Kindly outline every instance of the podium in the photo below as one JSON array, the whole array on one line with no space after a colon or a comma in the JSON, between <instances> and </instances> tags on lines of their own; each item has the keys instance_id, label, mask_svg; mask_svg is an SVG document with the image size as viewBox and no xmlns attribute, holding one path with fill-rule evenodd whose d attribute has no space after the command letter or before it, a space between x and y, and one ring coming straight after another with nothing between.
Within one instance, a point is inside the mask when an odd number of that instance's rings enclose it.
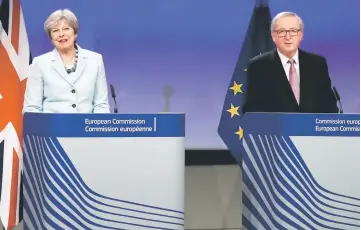
<instances>
[{"instance_id":1,"label":"podium","mask_svg":"<svg viewBox=\"0 0 361 230\"><path fill-rule=\"evenodd\" d=\"M243 208L242 221L244 229L360 229L360 114L287 114L247 113L242 120L244 132L242 143L245 151L243 156L242 169L242 198Z\"/></svg>"},{"instance_id":2,"label":"podium","mask_svg":"<svg viewBox=\"0 0 361 230\"><path fill-rule=\"evenodd\" d=\"M184 229L184 179L185 157L184 141L185 131L185 114L61 114L27 113L24 117L24 174L23 183L24 205L24 229Z\"/></svg>"}]
</instances>

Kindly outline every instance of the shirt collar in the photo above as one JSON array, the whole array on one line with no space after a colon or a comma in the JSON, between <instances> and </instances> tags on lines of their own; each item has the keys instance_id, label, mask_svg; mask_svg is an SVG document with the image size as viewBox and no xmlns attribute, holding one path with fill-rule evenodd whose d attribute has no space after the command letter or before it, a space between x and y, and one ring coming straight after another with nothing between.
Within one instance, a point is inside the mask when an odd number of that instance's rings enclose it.
<instances>
[{"instance_id":1,"label":"shirt collar","mask_svg":"<svg viewBox=\"0 0 361 230\"><path fill-rule=\"evenodd\" d=\"M278 54L281 60L283 66L285 66L289 60L289 58L284 55L277 49ZM298 48L297 50L294 56L293 55L293 60L294 60L296 65L300 64L299 63L299 61Z\"/></svg>"}]
</instances>

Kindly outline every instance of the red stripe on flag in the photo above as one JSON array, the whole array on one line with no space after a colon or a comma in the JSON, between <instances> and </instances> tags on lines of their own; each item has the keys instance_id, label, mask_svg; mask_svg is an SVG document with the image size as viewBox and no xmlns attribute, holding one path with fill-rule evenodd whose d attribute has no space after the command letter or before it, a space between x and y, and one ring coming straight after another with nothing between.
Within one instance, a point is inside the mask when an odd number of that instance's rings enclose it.
<instances>
[{"instance_id":1,"label":"red stripe on flag","mask_svg":"<svg viewBox=\"0 0 361 230\"><path fill-rule=\"evenodd\" d=\"M0 130L3 130L8 123L11 122L16 130L18 136L21 136L22 118L22 114L23 92L21 89L22 87L19 78L15 69L11 62L6 50L2 43L0 41L0 58L1 62L0 81L0 93L2 94L2 98L0 101L0 111L5 111L1 113L0 120Z\"/></svg>"},{"instance_id":2,"label":"red stripe on flag","mask_svg":"<svg viewBox=\"0 0 361 230\"><path fill-rule=\"evenodd\" d=\"M11 38L11 42L16 52L18 53L19 49L19 45L20 25L20 0L13 0L13 5L12 18L12 22L11 29L12 27Z\"/></svg>"},{"instance_id":3,"label":"red stripe on flag","mask_svg":"<svg viewBox=\"0 0 361 230\"><path fill-rule=\"evenodd\" d=\"M22 112L24 101L25 92L26 90L27 78L26 78L20 82L20 96L19 109L22 114ZM19 119L20 119L20 124L21 124L18 128L19 132L18 133L18 137L21 145L20 146L22 150L22 152L24 152L23 145L23 116L21 115Z\"/></svg>"},{"instance_id":4,"label":"red stripe on flag","mask_svg":"<svg viewBox=\"0 0 361 230\"><path fill-rule=\"evenodd\" d=\"M11 185L10 202L10 206L9 210L10 210L9 216L8 229L11 229L16 226L17 209L18 201L18 190L19 170L19 158L14 148L13 150L13 159L12 176Z\"/></svg>"}]
</instances>

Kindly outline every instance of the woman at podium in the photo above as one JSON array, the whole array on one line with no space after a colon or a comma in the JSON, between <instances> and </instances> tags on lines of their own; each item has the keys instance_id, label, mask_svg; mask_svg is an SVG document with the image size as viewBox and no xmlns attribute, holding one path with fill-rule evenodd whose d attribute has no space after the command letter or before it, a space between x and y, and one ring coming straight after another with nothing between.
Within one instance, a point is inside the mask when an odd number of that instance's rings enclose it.
<instances>
[{"instance_id":1,"label":"woman at podium","mask_svg":"<svg viewBox=\"0 0 361 230\"><path fill-rule=\"evenodd\" d=\"M31 66L31 70L28 78L24 101L23 113L28 112L61 113L109 113L109 107L107 85L106 77L102 55L82 48L76 42L79 30L79 24L75 14L68 9L54 11L47 19L44 24L44 29L54 46L54 50L34 58Z\"/></svg>"}]
</instances>

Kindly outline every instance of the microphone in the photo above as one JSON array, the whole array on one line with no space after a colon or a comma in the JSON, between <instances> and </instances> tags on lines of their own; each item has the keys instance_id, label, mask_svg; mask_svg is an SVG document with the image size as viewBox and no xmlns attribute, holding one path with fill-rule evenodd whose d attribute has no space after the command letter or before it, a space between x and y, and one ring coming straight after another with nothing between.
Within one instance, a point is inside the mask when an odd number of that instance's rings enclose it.
<instances>
[{"instance_id":1,"label":"microphone","mask_svg":"<svg viewBox=\"0 0 361 230\"><path fill-rule=\"evenodd\" d=\"M343 110L341 102L340 97L337 90L335 86L334 85L332 89L334 94L334 95L339 105L339 113L341 113L342 115L343 111Z\"/></svg>"},{"instance_id":2,"label":"microphone","mask_svg":"<svg viewBox=\"0 0 361 230\"><path fill-rule=\"evenodd\" d=\"M111 94L114 100L114 113L118 113L118 110L116 101L115 97L116 99L115 89L114 91L114 86L111 84L110 83Z\"/></svg>"}]
</instances>

